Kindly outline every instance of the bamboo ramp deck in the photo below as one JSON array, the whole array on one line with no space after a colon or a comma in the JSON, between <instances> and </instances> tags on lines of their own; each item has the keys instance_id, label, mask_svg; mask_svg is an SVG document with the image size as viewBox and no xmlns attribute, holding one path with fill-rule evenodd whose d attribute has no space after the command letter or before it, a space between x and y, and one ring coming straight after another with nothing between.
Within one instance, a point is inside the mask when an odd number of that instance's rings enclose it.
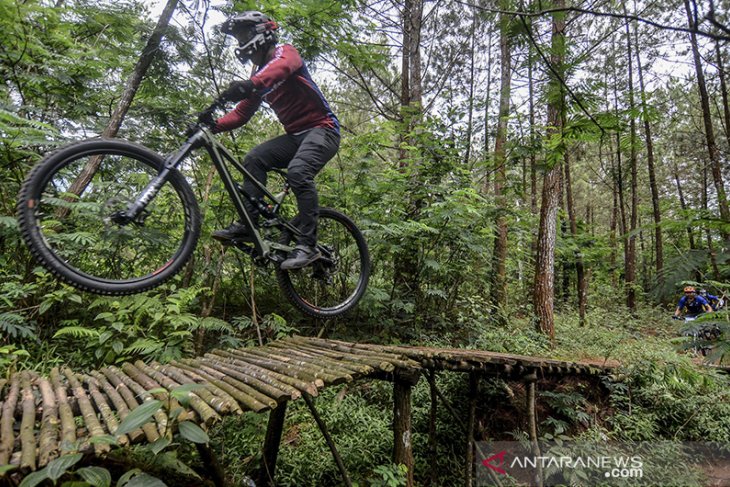
<instances>
[{"instance_id":1,"label":"bamboo ramp deck","mask_svg":"<svg viewBox=\"0 0 730 487\"><path fill-rule=\"evenodd\" d=\"M423 370L479 371L488 374L502 374L514 376L539 375L593 375L607 372L611 367L463 349L438 349L418 347L372 345L303 337L290 337L261 347L214 351L197 358L180 360L167 364L137 362L105 367L88 373L78 373L67 368L53 369L48 377L24 370L0 381L0 465L16 465L27 471L42 468L61 454L76 452L103 455L111 449L108 440L129 412L148 400L159 399L173 411L181 406L166 393L184 384L201 384L188 393L188 399L179 420L191 420L205 428L225 415L269 411L288 401L316 396L323 387L367 378L393 380L398 377L409 377L414 384ZM168 431L168 414L159 410L154 421L116 439L119 446L142 442L154 442Z\"/></svg>"}]
</instances>

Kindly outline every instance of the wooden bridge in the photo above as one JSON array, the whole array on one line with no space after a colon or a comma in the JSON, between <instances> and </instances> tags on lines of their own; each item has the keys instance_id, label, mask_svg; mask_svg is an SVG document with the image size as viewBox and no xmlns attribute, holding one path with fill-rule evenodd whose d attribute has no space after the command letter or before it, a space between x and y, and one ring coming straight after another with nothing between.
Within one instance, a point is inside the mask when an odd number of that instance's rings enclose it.
<instances>
[{"instance_id":1,"label":"wooden bridge","mask_svg":"<svg viewBox=\"0 0 730 487\"><path fill-rule=\"evenodd\" d=\"M79 452L102 456L111 449L108 440L129 412L147 401L162 400L173 411L180 405L166 393L185 384L201 384L188 393L187 405L178 419L194 421L205 428L225 415L269 411L269 420L263 448L263 461L256 485L273 485L276 461L288 402L302 398L306 402L332 453L346 485L350 485L349 477L326 426L316 410L313 399L323 387L364 379L388 380L394 383L394 462L408 466L408 484L413 485L413 457L411 445L411 391L422 375L426 375L431 388L431 424L435 425L436 405L440 402L454 416L467 419L463 424L465 437L472 441L478 380L482 376L498 376L526 381L528 389L527 398L531 429L534 425L535 381L553 376L603 374L611 369L607 366L463 349L441 349L400 346L386 346L293 336L261 347L214 351L202 357L165 364L138 362L106 367L89 373L78 373L68 369L53 369L49 378L25 371L0 380L0 465L17 465L12 475L21 476L46 465L60 455ZM470 408L466 415L457 413L436 387L435 374L442 370L464 372L470 375ZM122 446L143 441L154 442L168 431L168 414L159 410L152 421L132 432L117 437L117 444ZM472 449L468 448L466 463L469 473L473 462ZM218 484L223 481L214 471L213 476ZM434 425L429 436L435 442ZM201 454L211 453L202 447Z\"/></svg>"}]
</instances>

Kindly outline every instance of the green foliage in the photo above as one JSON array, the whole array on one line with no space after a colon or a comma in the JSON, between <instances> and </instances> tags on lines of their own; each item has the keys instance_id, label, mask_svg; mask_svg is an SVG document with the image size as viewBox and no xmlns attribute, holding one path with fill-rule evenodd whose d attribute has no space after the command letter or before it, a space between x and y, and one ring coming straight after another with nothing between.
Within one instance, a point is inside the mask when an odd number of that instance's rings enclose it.
<instances>
[{"instance_id":1,"label":"green foliage","mask_svg":"<svg viewBox=\"0 0 730 487\"><path fill-rule=\"evenodd\" d=\"M201 317L191 312L200 298L208 291L203 288L178 289L172 287L140 295L118 298L96 298L88 306L89 312L96 312L93 326L81 324L76 320L69 320L54 333L53 339L74 341L83 340L85 350L93 351L93 357L87 357L94 365L119 363L137 358L144 358L165 361L181 357L183 353L191 351L195 332L202 330L219 333L223 337L236 334L234 328L224 321L213 317Z\"/></svg>"},{"instance_id":2,"label":"green foliage","mask_svg":"<svg viewBox=\"0 0 730 487\"><path fill-rule=\"evenodd\" d=\"M369 478L366 485L376 487L399 487L407 485L407 466L400 464L402 465L382 465L378 466L373 469L373 477Z\"/></svg>"},{"instance_id":3,"label":"green foliage","mask_svg":"<svg viewBox=\"0 0 730 487\"><path fill-rule=\"evenodd\" d=\"M30 355L25 349L18 349L13 345L4 345L0 347L0 376L6 376L13 372L16 367L17 362L23 357L30 357Z\"/></svg>"},{"instance_id":4,"label":"green foliage","mask_svg":"<svg viewBox=\"0 0 730 487\"><path fill-rule=\"evenodd\" d=\"M54 485L63 477L80 477L89 485L93 487L109 487L111 483L111 476L107 469L96 467L86 467L75 470L72 469L83 459L83 454L79 453L71 455L63 455L51 461L44 468L26 475L20 484L21 487L34 487L48 480L52 481Z\"/></svg>"}]
</instances>

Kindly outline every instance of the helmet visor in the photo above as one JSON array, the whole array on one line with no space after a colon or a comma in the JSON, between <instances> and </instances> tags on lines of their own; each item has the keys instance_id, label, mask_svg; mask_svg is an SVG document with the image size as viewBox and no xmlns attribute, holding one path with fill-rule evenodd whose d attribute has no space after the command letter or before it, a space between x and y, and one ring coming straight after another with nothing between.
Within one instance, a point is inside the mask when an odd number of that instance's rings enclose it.
<instances>
[{"instance_id":1,"label":"helmet visor","mask_svg":"<svg viewBox=\"0 0 730 487\"><path fill-rule=\"evenodd\" d=\"M255 24L246 24L239 26L233 31L231 35L237 40L240 46L248 44L257 34Z\"/></svg>"}]
</instances>

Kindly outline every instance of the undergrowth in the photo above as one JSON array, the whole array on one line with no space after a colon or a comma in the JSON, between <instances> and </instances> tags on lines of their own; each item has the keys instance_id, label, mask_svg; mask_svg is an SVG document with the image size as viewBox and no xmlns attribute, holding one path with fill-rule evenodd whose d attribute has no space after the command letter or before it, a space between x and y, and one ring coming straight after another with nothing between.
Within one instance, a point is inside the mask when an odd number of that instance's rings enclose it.
<instances>
[{"instance_id":1,"label":"undergrowth","mask_svg":"<svg viewBox=\"0 0 730 487\"><path fill-rule=\"evenodd\" d=\"M527 320L512 322L508 328L471 322L469 347L506 353L543 356L573 361L584 360L613 366L613 372L595 380L540 380L538 402L539 435L544 438L632 441L730 441L730 390L727 377L698 366L690 353L681 351L672 341L680 328L661 309L644 309L639 319L620 312L591 311L582 327L576 314L564 313L557 317L555 347L542 335L535 333ZM392 438L392 385L386 382L374 381L325 390L316 400L317 408L332 434L353 481L360 485L400 485L405 477L391 464ZM437 386L457 414L456 418L442 402L437 409L436 455L429 454L430 389L424 377L413 390L412 442L414 447L416 480L423 483L434 475L438 486L463 483L466 438L464 427L468 405L466 374L444 372L437 374ZM290 404L277 469L277 481L281 485L341 485L341 478L323 438L303 401ZM495 378L481 381L475 433L478 440L509 440L526 438L525 390L523 384ZM226 469L237 482L256 470L265 429L265 416L250 414L224 422L212 437L222 451ZM701 471L669 469L660 477L690 485L702 485ZM454 346L455 334L421 333L417 345Z\"/></svg>"}]
</instances>

